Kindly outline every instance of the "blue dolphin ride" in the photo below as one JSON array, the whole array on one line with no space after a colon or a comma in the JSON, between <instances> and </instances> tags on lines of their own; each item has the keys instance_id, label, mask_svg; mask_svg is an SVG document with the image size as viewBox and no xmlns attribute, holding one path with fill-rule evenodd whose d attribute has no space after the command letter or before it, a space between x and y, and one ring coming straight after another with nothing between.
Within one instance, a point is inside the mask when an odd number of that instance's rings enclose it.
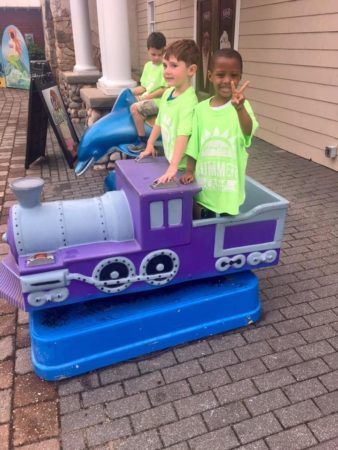
<instances>
[{"instance_id":1,"label":"blue dolphin ride","mask_svg":"<svg viewBox=\"0 0 338 450\"><path fill-rule=\"evenodd\" d=\"M110 113L100 119L87 129L82 137L77 150L77 163L75 169L76 175L81 175L112 149L116 151L120 151L134 157L138 156L138 153L129 151L126 145L135 142L137 139L137 132L130 111L130 106L136 101L134 96L129 89L124 89L118 97ZM145 122L145 129L147 137L150 133L152 128Z\"/></svg>"}]
</instances>

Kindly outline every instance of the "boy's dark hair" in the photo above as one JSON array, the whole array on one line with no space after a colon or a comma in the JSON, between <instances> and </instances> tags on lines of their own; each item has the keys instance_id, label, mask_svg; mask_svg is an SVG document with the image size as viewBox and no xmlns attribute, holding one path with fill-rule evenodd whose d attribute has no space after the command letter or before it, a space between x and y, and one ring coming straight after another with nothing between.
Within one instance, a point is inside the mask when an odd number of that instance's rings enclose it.
<instances>
[{"instance_id":1,"label":"boy's dark hair","mask_svg":"<svg viewBox=\"0 0 338 450\"><path fill-rule=\"evenodd\" d=\"M221 49L216 51L212 54L210 61L210 69L208 70L212 71L218 58L223 58L235 59L239 62L240 66L240 70L242 74L243 68L243 61L240 53L237 51L233 49Z\"/></svg>"},{"instance_id":2,"label":"boy's dark hair","mask_svg":"<svg viewBox=\"0 0 338 450\"><path fill-rule=\"evenodd\" d=\"M165 48L166 44L166 39L163 33L159 32L153 32L148 36L147 41L147 49L154 48L158 50Z\"/></svg>"},{"instance_id":3,"label":"boy's dark hair","mask_svg":"<svg viewBox=\"0 0 338 450\"><path fill-rule=\"evenodd\" d=\"M170 55L176 57L178 61L182 61L188 66L194 64L198 65L200 54L199 49L197 45L194 40L188 39L184 39L173 42L166 50L163 58L169 59Z\"/></svg>"}]
</instances>

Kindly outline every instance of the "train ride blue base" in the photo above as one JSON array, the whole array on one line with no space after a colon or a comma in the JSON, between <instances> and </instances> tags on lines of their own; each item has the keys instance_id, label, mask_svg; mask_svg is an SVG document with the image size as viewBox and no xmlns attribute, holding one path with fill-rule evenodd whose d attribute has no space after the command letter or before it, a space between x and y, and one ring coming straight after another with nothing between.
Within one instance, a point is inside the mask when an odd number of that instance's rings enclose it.
<instances>
[{"instance_id":1,"label":"train ride blue base","mask_svg":"<svg viewBox=\"0 0 338 450\"><path fill-rule=\"evenodd\" d=\"M171 286L149 292L118 297L81 303L44 310L38 310L30 313L30 329L33 367L37 375L46 380L56 380L82 374L96 369L180 344L238 328L254 322L260 318L261 310L257 277L250 271Z\"/></svg>"}]
</instances>

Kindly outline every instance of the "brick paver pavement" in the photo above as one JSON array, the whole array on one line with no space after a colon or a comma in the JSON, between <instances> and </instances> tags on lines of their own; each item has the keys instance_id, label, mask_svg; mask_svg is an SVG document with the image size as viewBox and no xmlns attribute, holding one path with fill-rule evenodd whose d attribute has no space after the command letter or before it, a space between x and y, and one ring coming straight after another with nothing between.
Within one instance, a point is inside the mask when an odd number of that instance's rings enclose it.
<instances>
[{"instance_id":1,"label":"brick paver pavement","mask_svg":"<svg viewBox=\"0 0 338 450\"><path fill-rule=\"evenodd\" d=\"M338 174L256 139L250 156L249 174L290 200L281 263L276 267L258 272L264 315L259 322L251 326L93 372L83 376L55 383L45 382L36 377L31 368L27 315L0 301L0 449L19 448L26 450L135 449L209 450L242 449L305 449L332 450L338 447ZM25 174L24 165L28 92L2 89L0 93L0 196L1 220L0 231L4 232L9 208L14 199L8 188L8 181ZM79 179L66 167L53 135L49 134L47 159L33 165L26 173L43 177L45 181L44 199L78 198L102 193L103 172L93 171ZM0 243L0 255L7 253L7 246Z\"/></svg>"}]
</instances>

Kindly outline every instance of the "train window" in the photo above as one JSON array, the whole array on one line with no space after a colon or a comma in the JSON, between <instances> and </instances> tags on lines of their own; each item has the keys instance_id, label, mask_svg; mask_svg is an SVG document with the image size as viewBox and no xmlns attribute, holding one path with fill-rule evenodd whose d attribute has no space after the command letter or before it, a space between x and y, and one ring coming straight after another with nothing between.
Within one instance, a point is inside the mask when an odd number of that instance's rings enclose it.
<instances>
[{"instance_id":1,"label":"train window","mask_svg":"<svg viewBox=\"0 0 338 450\"><path fill-rule=\"evenodd\" d=\"M168 201L168 224L172 226L175 225L180 225L182 222L182 199L173 199Z\"/></svg>"},{"instance_id":2,"label":"train window","mask_svg":"<svg viewBox=\"0 0 338 450\"><path fill-rule=\"evenodd\" d=\"M150 203L150 223L151 229L154 229L163 227L164 223L163 205L163 201L156 201Z\"/></svg>"}]
</instances>

